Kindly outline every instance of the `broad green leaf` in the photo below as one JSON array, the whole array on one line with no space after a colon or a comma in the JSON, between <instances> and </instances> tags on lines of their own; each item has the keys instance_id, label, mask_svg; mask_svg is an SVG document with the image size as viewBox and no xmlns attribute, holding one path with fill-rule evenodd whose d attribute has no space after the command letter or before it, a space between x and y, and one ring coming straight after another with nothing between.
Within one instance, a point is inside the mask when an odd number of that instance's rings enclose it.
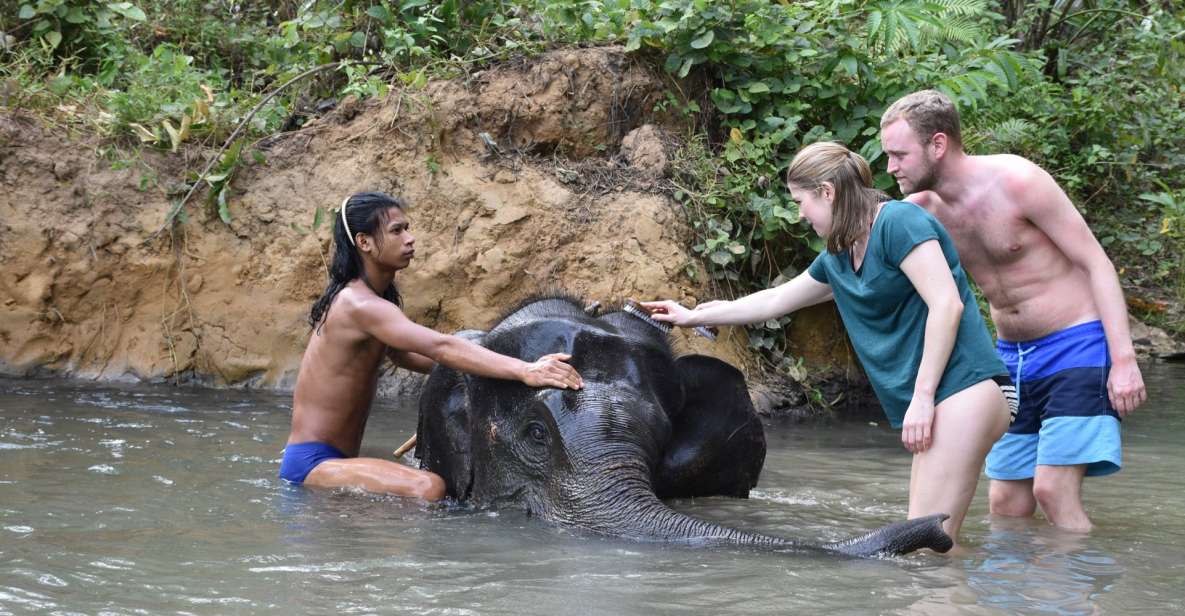
<instances>
[{"instance_id":1,"label":"broad green leaf","mask_svg":"<svg viewBox=\"0 0 1185 616\"><path fill-rule=\"evenodd\" d=\"M281 28L285 43L285 47L291 48L300 43L299 25L294 21L284 22Z\"/></svg>"},{"instance_id":2,"label":"broad green leaf","mask_svg":"<svg viewBox=\"0 0 1185 616\"><path fill-rule=\"evenodd\" d=\"M60 32L56 31L51 31L45 34L45 39L51 49L56 49L61 42L62 36Z\"/></svg>"},{"instance_id":3,"label":"broad green leaf","mask_svg":"<svg viewBox=\"0 0 1185 616\"><path fill-rule=\"evenodd\" d=\"M1161 192L1163 193L1143 193L1138 196L1139 199L1150 202L1159 204L1169 208L1175 209L1177 205L1171 194Z\"/></svg>"},{"instance_id":4,"label":"broad green leaf","mask_svg":"<svg viewBox=\"0 0 1185 616\"><path fill-rule=\"evenodd\" d=\"M631 52L640 48L642 41L642 35L639 31L635 29L630 34L625 47L625 52Z\"/></svg>"},{"instance_id":5,"label":"broad green leaf","mask_svg":"<svg viewBox=\"0 0 1185 616\"><path fill-rule=\"evenodd\" d=\"M219 216L224 223L229 225L231 222L231 216L229 209L227 198L230 189L228 185L224 185L219 191L217 200L218 204L218 210Z\"/></svg>"},{"instance_id":6,"label":"broad green leaf","mask_svg":"<svg viewBox=\"0 0 1185 616\"><path fill-rule=\"evenodd\" d=\"M127 18L139 21L146 21L146 15L143 11L130 2L118 2L114 3L108 3L107 7L111 10Z\"/></svg>"},{"instance_id":7,"label":"broad green leaf","mask_svg":"<svg viewBox=\"0 0 1185 616\"><path fill-rule=\"evenodd\" d=\"M709 30L690 42L690 46L694 49L703 49L708 47L714 40L714 30Z\"/></svg>"},{"instance_id":8,"label":"broad green leaf","mask_svg":"<svg viewBox=\"0 0 1185 616\"><path fill-rule=\"evenodd\" d=\"M36 14L32 5L26 4L22 5L19 11L18 18L22 20L28 20L33 18Z\"/></svg>"},{"instance_id":9,"label":"broad green leaf","mask_svg":"<svg viewBox=\"0 0 1185 616\"><path fill-rule=\"evenodd\" d=\"M366 35L362 32L356 31L351 34L349 41L350 45L354 47L359 48L365 47L366 43Z\"/></svg>"},{"instance_id":10,"label":"broad green leaf","mask_svg":"<svg viewBox=\"0 0 1185 616\"><path fill-rule=\"evenodd\" d=\"M379 4L370 6L366 11L367 15L376 19L385 25L389 23L391 19L391 15L386 6Z\"/></svg>"},{"instance_id":11,"label":"broad green leaf","mask_svg":"<svg viewBox=\"0 0 1185 616\"><path fill-rule=\"evenodd\" d=\"M68 23L77 24L86 23L89 19L80 6L72 6L68 11L65 19Z\"/></svg>"},{"instance_id":12,"label":"broad green leaf","mask_svg":"<svg viewBox=\"0 0 1185 616\"><path fill-rule=\"evenodd\" d=\"M748 90L751 93L766 93L771 91L768 85L760 80L749 85Z\"/></svg>"},{"instance_id":13,"label":"broad green leaf","mask_svg":"<svg viewBox=\"0 0 1185 616\"><path fill-rule=\"evenodd\" d=\"M664 68L667 72L674 73L678 70L681 65L682 59L677 53L670 53L667 57L664 66Z\"/></svg>"},{"instance_id":14,"label":"broad green leaf","mask_svg":"<svg viewBox=\"0 0 1185 616\"><path fill-rule=\"evenodd\" d=\"M840 58L839 62L839 66L845 70L849 75L856 76L858 72L858 60L853 56L848 55Z\"/></svg>"}]
</instances>

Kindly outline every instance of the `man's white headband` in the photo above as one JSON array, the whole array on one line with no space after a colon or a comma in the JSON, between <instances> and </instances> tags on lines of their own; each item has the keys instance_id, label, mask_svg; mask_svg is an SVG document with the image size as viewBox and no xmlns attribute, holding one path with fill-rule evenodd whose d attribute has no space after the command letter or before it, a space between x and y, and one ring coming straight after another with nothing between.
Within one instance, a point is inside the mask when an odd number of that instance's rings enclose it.
<instances>
[{"instance_id":1,"label":"man's white headband","mask_svg":"<svg viewBox=\"0 0 1185 616\"><path fill-rule=\"evenodd\" d=\"M344 230L351 245L356 247L355 240L351 231L350 230L346 217L346 207L350 197L348 196L343 201L340 208L341 221L342 221Z\"/></svg>"}]
</instances>

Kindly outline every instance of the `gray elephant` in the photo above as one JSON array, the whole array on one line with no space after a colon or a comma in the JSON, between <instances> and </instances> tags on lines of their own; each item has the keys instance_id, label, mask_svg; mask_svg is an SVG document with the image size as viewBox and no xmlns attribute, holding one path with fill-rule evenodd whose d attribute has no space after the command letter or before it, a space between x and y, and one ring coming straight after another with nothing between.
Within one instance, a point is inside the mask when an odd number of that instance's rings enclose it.
<instances>
[{"instance_id":1,"label":"gray elephant","mask_svg":"<svg viewBox=\"0 0 1185 616\"><path fill-rule=\"evenodd\" d=\"M664 505L661 498L718 495L746 497L758 479L765 457L764 432L750 401L742 373L722 361L702 355L673 356L666 334L643 319L623 311L592 317L571 297L547 297L530 300L501 319L489 333L465 332L468 337L497 352L529 360L554 352L569 353L584 382L583 390L533 389L515 382L469 376L438 365L430 375L421 398L416 455L424 468L443 476L449 496L481 508L515 508L551 523L600 535L645 541L709 545L754 545L786 550L814 550L857 556L904 554L925 547L944 553L953 543L941 528L942 514L892 524L851 540L824 544L809 544L732 529L681 514Z\"/></svg>"}]
</instances>

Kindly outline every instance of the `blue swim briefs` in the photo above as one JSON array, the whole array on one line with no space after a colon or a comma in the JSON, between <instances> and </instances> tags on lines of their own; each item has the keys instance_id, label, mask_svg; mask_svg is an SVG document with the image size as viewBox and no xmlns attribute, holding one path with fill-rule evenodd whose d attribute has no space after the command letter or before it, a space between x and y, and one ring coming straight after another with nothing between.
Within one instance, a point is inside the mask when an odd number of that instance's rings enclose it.
<instances>
[{"instance_id":1,"label":"blue swim briefs","mask_svg":"<svg viewBox=\"0 0 1185 616\"><path fill-rule=\"evenodd\" d=\"M1022 342L997 341L997 350L1015 384L1019 405L1017 416L1006 433L993 447L987 458L986 473L993 480L1020 480L1034 477L1036 465L1086 465L1086 476L1106 475L1119 471L1121 463L1120 418L1110 403L1107 388L1110 360L1103 329L1100 321L1091 321L1064 329L1039 339Z\"/></svg>"},{"instance_id":2,"label":"blue swim briefs","mask_svg":"<svg viewBox=\"0 0 1185 616\"><path fill-rule=\"evenodd\" d=\"M307 476L317 465L326 460L346 458L347 456L333 446L318 442L307 442L296 444L288 444L284 449L279 474L280 478L292 483L299 485L303 483Z\"/></svg>"}]
</instances>

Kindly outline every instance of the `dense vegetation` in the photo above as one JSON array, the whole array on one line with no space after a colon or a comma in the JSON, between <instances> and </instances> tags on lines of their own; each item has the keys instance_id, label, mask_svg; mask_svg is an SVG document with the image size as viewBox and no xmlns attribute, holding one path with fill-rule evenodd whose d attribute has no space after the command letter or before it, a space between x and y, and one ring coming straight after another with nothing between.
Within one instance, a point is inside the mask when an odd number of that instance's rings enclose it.
<instances>
[{"instance_id":1,"label":"dense vegetation","mask_svg":"<svg viewBox=\"0 0 1185 616\"><path fill-rule=\"evenodd\" d=\"M730 0L443 0L162 1L15 0L15 9L0 11L0 104L39 111L54 121L88 124L124 146L172 148L199 138L220 146L248 116L248 130L204 179L213 203L225 198L246 141L298 126L322 98L383 96L390 87L418 88L429 80L560 45L618 42L679 78L659 111L684 117L689 128L675 166L676 197L692 211L699 236L696 248L726 292L742 292L794 274L819 247L776 178L799 146L820 139L839 139L865 155L880 171L876 182L892 192L877 138L880 111L897 96L926 86L944 90L961 103L969 148L977 152L1016 152L1038 161L1066 187L1124 273L1125 282L1153 299L1185 302L1185 182L1177 171L1185 161L1185 92L1185 7L1172 0ZM751 343L782 362L780 330L774 322L751 330ZM1185 323L1153 301L1144 315L1183 332ZM320 69L263 104L266 95L298 75Z\"/></svg>"}]
</instances>

